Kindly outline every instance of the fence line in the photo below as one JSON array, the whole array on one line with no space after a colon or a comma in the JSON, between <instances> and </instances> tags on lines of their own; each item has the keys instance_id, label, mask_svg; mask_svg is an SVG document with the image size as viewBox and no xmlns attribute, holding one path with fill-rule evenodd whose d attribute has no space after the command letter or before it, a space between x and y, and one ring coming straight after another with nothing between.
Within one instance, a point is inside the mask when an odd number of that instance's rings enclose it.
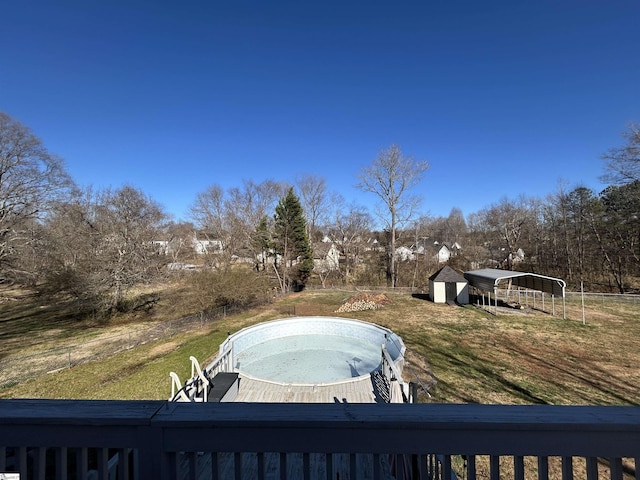
<instances>
[{"instance_id":1,"label":"fence line","mask_svg":"<svg viewBox=\"0 0 640 480\"><path fill-rule=\"evenodd\" d=\"M324 287L318 284L314 284L312 285L306 285L304 290L323 291L334 291L357 292L368 292L372 291L377 292L415 293L422 292L423 289L416 287L401 287L379 286L342 285L335 285Z\"/></svg>"},{"instance_id":2,"label":"fence line","mask_svg":"<svg viewBox=\"0 0 640 480\"><path fill-rule=\"evenodd\" d=\"M413 287L397 287L393 288L388 286L372 286L340 285L325 287L318 285L306 285L305 290L322 291L368 292L409 293L428 293L428 289ZM601 303L614 302L640 304L640 294L622 294L616 293L584 292L585 301L598 301ZM565 295L567 300L576 301L580 301L581 296L581 292L566 290ZM498 289L499 298L505 298L507 290L510 292L509 297L512 298L518 292L517 288L507 289L502 287ZM533 296L535 291L536 298L540 298L541 292L528 289L528 294ZM551 294L545 294L545 298L550 299ZM525 289L522 289L520 293L525 294ZM556 296L556 299L562 297Z\"/></svg>"},{"instance_id":3,"label":"fence line","mask_svg":"<svg viewBox=\"0 0 640 480\"><path fill-rule=\"evenodd\" d=\"M119 352L133 348L163 338L168 338L187 329L192 329L204 326L228 315L236 313L243 309L236 307L222 306L214 310L197 314L166 322L158 322L137 328L124 333L105 337L101 337L78 344L58 347L27 355L0 360L0 388L18 384L41 375L73 367L73 366L109 357Z\"/></svg>"},{"instance_id":4,"label":"fence line","mask_svg":"<svg viewBox=\"0 0 640 480\"><path fill-rule=\"evenodd\" d=\"M640 304L640 295L636 294L603 293L591 292L584 292L585 302L590 301L590 302L597 301L600 303L604 304L612 302ZM565 292L567 300L576 301L581 301L582 292Z\"/></svg>"}]
</instances>

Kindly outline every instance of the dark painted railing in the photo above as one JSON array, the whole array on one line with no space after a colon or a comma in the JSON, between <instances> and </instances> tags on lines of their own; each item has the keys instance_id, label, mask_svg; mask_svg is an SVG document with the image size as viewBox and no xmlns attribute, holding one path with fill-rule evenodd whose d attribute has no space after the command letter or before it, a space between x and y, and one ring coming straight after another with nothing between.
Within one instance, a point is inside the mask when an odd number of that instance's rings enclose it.
<instances>
[{"instance_id":1,"label":"dark painted railing","mask_svg":"<svg viewBox=\"0 0 640 480\"><path fill-rule=\"evenodd\" d=\"M585 478L640 479L640 407L514 406L413 404L293 404L185 403L146 401L94 401L0 400L0 472L20 472L21 479L60 478L212 479L217 478L334 478L347 479L366 478L515 478Z\"/></svg>"}]
</instances>

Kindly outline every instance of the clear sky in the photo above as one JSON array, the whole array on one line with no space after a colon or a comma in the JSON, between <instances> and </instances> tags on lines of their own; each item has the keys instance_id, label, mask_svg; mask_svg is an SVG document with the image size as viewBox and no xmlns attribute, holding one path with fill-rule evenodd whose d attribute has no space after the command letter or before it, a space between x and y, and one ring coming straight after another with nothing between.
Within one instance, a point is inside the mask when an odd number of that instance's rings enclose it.
<instances>
[{"instance_id":1,"label":"clear sky","mask_svg":"<svg viewBox=\"0 0 640 480\"><path fill-rule=\"evenodd\" d=\"M52 152L64 158L71 176L80 184L116 188L128 183L145 191L177 218L185 218L196 195L211 185L241 186L243 179L293 181L296 175L307 173L325 177L329 189L371 208L376 199L355 189L358 172L391 144L398 144L405 154L430 162L431 167L416 192L424 196L423 212L446 216L454 206L468 215L502 199L524 194L543 197L557 190L559 182L601 190L602 152L623 144L620 135L630 122L640 122L640 4L639 0L441 1L306 1L130 0L6 0L0 7L0 109L31 128Z\"/></svg>"}]
</instances>

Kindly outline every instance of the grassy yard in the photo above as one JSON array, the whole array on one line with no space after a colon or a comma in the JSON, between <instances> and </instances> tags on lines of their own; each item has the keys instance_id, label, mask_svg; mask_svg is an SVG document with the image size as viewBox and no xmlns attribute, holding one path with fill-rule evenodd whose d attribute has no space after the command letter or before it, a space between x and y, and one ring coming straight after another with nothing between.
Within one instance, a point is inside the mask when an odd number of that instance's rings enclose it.
<instances>
[{"instance_id":1,"label":"grassy yard","mask_svg":"<svg viewBox=\"0 0 640 480\"><path fill-rule=\"evenodd\" d=\"M435 385L431 390L432 397L422 394L421 401L467 403L640 404L640 322L634 306L622 304L590 307L587 312L587 325L582 325L580 305L568 304L568 320L533 311L493 315L472 306L456 307L434 304L420 296L403 293L386 293L392 301L379 310L336 314L336 310L353 292L331 290L327 291L308 291L291 295L265 307L221 320L200 328L122 352L105 360L79 365L0 390L0 398L92 398L115 399L167 399L170 393L169 371L175 371L184 379L190 373L188 357L194 354L204 365L215 356L219 345L229 333L254 323L282 317L286 314L343 316L373 322L390 328L403 338L408 350L405 380ZM75 321L61 313L44 321L34 303L24 300L0 305L0 355L9 355L56 345L60 342L81 342L117 328L126 328L141 321L161 322L181 311L177 301L169 299L161 301L154 316L102 325Z\"/></svg>"}]
</instances>

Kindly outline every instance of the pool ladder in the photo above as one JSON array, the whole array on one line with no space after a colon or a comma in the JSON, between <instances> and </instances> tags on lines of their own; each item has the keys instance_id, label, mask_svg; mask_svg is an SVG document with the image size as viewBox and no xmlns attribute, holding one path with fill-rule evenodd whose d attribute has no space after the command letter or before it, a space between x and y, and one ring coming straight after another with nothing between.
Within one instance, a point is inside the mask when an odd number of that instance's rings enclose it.
<instances>
[{"instance_id":1,"label":"pool ladder","mask_svg":"<svg viewBox=\"0 0 640 480\"><path fill-rule=\"evenodd\" d=\"M185 402L207 402L211 383L205 371L202 370L198 361L194 356L190 356L191 366L191 377L182 385L178 375L173 371L169 373L172 383L172 388L170 401Z\"/></svg>"}]
</instances>

